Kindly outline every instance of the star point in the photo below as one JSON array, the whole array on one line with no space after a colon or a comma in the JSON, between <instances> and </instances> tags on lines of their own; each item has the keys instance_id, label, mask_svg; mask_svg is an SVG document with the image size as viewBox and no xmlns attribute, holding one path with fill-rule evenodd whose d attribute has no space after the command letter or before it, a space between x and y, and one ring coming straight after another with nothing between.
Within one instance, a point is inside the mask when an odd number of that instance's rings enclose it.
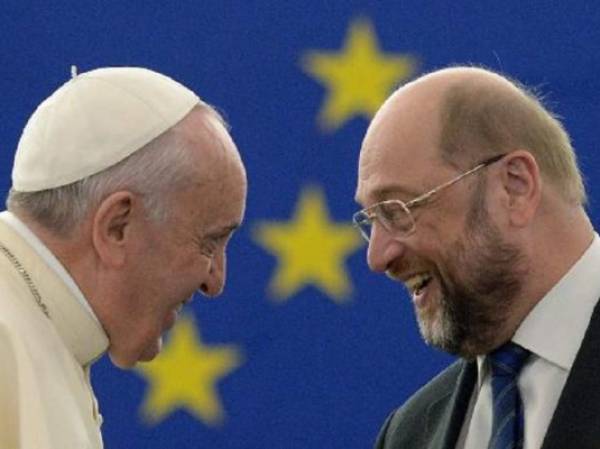
<instances>
[{"instance_id":1,"label":"star point","mask_svg":"<svg viewBox=\"0 0 600 449\"><path fill-rule=\"evenodd\" d=\"M299 292L304 286L311 285L315 286L336 302L340 303L346 301L352 290L351 282L345 270L345 258L362 245L362 240L352 225L335 223L330 220L324 196L319 188L309 187L304 190L300 197L293 219L289 222L277 223L264 223L258 226L255 239L261 246L278 258L278 266L269 286L270 293L277 301L284 301Z\"/></svg>"},{"instance_id":2,"label":"star point","mask_svg":"<svg viewBox=\"0 0 600 449\"><path fill-rule=\"evenodd\" d=\"M361 116L370 120L395 86L410 78L416 71L416 60L412 56L388 54L381 51L371 22L363 17L351 22L344 48L338 52L322 51L309 51L302 59L303 69L325 86L328 90L327 98L319 114L319 123L326 131L333 131L354 117Z\"/></svg>"},{"instance_id":3,"label":"star point","mask_svg":"<svg viewBox=\"0 0 600 449\"><path fill-rule=\"evenodd\" d=\"M216 390L216 385L219 380L240 366L242 362L241 352L232 345L206 346L201 342L193 318L184 315L176 324L160 355L153 361L139 364L135 369L149 384L141 411L145 420L151 424L156 424L178 409L183 409L208 425L215 426L223 422L225 414Z\"/></svg>"}]
</instances>

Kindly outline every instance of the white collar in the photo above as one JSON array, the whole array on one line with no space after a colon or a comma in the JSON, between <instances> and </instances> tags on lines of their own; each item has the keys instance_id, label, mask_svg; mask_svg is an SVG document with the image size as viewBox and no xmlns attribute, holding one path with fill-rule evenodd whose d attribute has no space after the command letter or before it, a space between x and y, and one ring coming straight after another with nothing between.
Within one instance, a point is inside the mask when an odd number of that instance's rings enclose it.
<instances>
[{"instance_id":1,"label":"white collar","mask_svg":"<svg viewBox=\"0 0 600 449\"><path fill-rule=\"evenodd\" d=\"M571 368L584 337L594 308L600 297L600 237L594 232L594 237L590 245L579 259L560 280L535 306L523 321L513 336L512 341L527 349L537 356L567 371ZM477 356L478 372L478 383L480 388L486 372L485 356Z\"/></svg>"},{"instance_id":2,"label":"white collar","mask_svg":"<svg viewBox=\"0 0 600 449\"><path fill-rule=\"evenodd\" d=\"M51 268L68 287L77 299L96 322L100 324L96 316L84 295L71 276L65 268L46 246L16 215L9 211L0 212L0 220L4 221L26 241Z\"/></svg>"},{"instance_id":3,"label":"white collar","mask_svg":"<svg viewBox=\"0 0 600 449\"><path fill-rule=\"evenodd\" d=\"M591 244L581 257L533 309L528 315L517 330L512 340L533 353L566 370L570 370L588 327L593 310L600 297L600 237L595 233Z\"/></svg>"}]
</instances>

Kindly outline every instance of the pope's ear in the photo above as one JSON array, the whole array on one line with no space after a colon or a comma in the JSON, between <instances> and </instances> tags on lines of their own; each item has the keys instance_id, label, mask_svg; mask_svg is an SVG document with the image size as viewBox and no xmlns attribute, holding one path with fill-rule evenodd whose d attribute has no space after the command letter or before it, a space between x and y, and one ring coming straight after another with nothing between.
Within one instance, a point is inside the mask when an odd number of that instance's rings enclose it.
<instances>
[{"instance_id":1,"label":"pope's ear","mask_svg":"<svg viewBox=\"0 0 600 449\"><path fill-rule=\"evenodd\" d=\"M135 209L138 201L132 192L120 191L111 194L103 200L97 208L92 219L92 241L99 258L106 264L110 266L117 267L122 266L125 261L128 243L131 238L131 233L132 221L135 215Z\"/></svg>"}]
</instances>

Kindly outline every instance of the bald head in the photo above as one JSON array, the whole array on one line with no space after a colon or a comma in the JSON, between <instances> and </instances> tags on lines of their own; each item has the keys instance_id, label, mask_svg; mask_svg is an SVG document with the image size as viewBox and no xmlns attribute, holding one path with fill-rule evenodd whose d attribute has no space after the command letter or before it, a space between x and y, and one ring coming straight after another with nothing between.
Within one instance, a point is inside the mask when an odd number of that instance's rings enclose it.
<instances>
[{"instance_id":1,"label":"bald head","mask_svg":"<svg viewBox=\"0 0 600 449\"><path fill-rule=\"evenodd\" d=\"M518 83L488 70L470 67L452 67L427 74L399 88L385 103L375 117L365 138L367 145L371 135L390 132L400 139L407 139L406 133L429 134L427 144L435 146L441 159L447 164L463 169L489 157L517 150L526 150L535 157L543 179L568 203L579 205L585 203L585 191L572 146L568 135L559 121L543 107L539 98Z\"/></svg>"},{"instance_id":2,"label":"bald head","mask_svg":"<svg viewBox=\"0 0 600 449\"><path fill-rule=\"evenodd\" d=\"M435 117L439 116L438 112L446 101L449 92L458 86L467 86L473 89L479 87L493 92L516 95L519 91L511 82L497 74L483 69L466 67L457 67L439 70L422 76L404 85L394 92L386 101L373 120L373 124L377 123L381 116L392 112L390 111L405 112L410 111L412 116L435 112Z\"/></svg>"},{"instance_id":3,"label":"bald head","mask_svg":"<svg viewBox=\"0 0 600 449\"><path fill-rule=\"evenodd\" d=\"M367 208L356 216L369 241L367 260L370 268L404 283L411 295L422 334L426 341L447 351L467 357L488 353L510 338L528 313L577 260L591 241L592 229L583 207L584 189L569 139L561 124L543 107L538 99L518 84L493 72L475 68L457 67L428 74L398 89L378 111L369 128L362 145L356 199Z\"/></svg>"}]
</instances>

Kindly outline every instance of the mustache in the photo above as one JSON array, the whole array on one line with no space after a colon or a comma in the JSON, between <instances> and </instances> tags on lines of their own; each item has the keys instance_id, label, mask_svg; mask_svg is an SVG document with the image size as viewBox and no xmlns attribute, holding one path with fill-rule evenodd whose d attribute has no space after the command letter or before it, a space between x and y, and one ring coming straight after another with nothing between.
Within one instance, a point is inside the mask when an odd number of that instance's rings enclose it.
<instances>
[{"instance_id":1,"label":"mustache","mask_svg":"<svg viewBox=\"0 0 600 449\"><path fill-rule=\"evenodd\" d=\"M426 272L430 273L433 276L439 277L439 271L435 264L417 258L409 260L404 260L392 263L385 273L388 278L394 281L401 282L409 275Z\"/></svg>"}]
</instances>

